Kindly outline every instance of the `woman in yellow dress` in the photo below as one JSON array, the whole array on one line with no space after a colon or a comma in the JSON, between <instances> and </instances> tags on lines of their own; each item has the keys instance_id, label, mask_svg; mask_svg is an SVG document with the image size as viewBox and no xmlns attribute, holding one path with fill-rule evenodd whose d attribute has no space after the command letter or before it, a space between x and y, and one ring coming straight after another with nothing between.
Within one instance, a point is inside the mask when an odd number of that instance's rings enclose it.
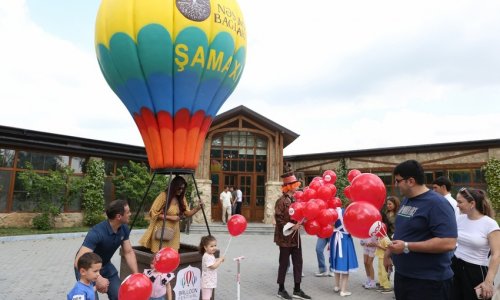
<instances>
[{"instance_id":1,"label":"woman in yellow dress","mask_svg":"<svg viewBox=\"0 0 500 300\"><path fill-rule=\"evenodd\" d=\"M188 205L185 197L185 192L187 184L185 179L181 176L177 176L171 181L170 194L170 201L168 209L167 209L165 226L174 229L174 237L169 241L162 240L162 248L166 247L170 247L178 251L180 247L180 224L181 216L190 217L196 213L201 209L202 204L192 210L188 210ZM162 228L164 216L164 209L167 202L167 190L160 193L154 201L149 212L150 218L150 223L147 230L141 238L139 242L142 246L148 248L154 253L159 251L160 240L155 238L155 231Z\"/></svg>"}]
</instances>

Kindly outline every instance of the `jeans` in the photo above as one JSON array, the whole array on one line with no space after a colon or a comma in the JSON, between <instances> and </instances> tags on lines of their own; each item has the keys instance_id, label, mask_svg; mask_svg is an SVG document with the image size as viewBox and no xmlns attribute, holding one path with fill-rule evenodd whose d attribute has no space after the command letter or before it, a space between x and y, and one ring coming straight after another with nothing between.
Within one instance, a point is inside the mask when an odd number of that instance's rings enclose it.
<instances>
[{"instance_id":1,"label":"jeans","mask_svg":"<svg viewBox=\"0 0 500 300\"><path fill-rule=\"evenodd\" d=\"M329 242L329 238L319 238L317 239L316 248L316 252L319 272L323 273L327 271L325 264L325 260L324 251L325 247L327 246Z\"/></svg>"}]
</instances>

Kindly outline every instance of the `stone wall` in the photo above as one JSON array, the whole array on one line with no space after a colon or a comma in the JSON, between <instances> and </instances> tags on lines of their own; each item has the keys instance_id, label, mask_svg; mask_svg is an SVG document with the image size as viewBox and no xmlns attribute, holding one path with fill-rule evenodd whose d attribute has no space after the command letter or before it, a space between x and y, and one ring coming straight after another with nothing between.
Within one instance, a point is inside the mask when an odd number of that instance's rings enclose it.
<instances>
[{"instance_id":1,"label":"stone wall","mask_svg":"<svg viewBox=\"0 0 500 300\"><path fill-rule=\"evenodd\" d=\"M276 202L282 194L281 189L282 182L269 181L266 185L266 196L265 201L264 216L263 223L266 224L273 224L274 220L274 214L275 204Z\"/></svg>"},{"instance_id":2,"label":"stone wall","mask_svg":"<svg viewBox=\"0 0 500 300\"><path fill-rule=\"evenodd\" d=\"M207 219L209 223L212 223L211 206L211 180L200 179L196 179L196 183L200 194L200 197L205 206L204 207L205 214ZM203 224L205 223L202 210L193 216L192 220L194 224ZM197 203L197 197L198 196L194 195L195 203ZM195 207L198 204L194 204Z\"/></svg>"},{"instance_id":3,"label":"stone wall","mask_svg":"<svg viewBox=\"0 0 500 300\"><path fill-rule=\"evenodd\" d=\"M38 213L28 213L14 212L12 213L0 213L0 227L4 228L7 227L32 227L32 220ZM63 213L55 218L55 227L58 228L71 227L75 227L82 226L83 222L83 217L82 213Z\"/></svg>"}]
</instances>

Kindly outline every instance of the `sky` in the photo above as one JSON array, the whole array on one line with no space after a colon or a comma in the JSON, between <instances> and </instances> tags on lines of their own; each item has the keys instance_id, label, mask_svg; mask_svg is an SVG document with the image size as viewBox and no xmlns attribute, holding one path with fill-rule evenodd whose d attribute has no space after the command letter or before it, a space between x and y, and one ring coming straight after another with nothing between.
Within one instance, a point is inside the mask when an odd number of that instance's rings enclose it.
<instances>
[{"instance_id":1,"label":"sky","mask_svg":"<svg viewBox=\"0 0 500 300\"><path fill-rule=\"evenodd\" d=\"M238 86L219 111L224 112L241 104L301 136L283 150L285 155L291 155L490 139L500 139L500 1L444 0L436 1L306 0L238 0L246 23L248 49L245 68ZM0 125L141 146L143 142L132 118L122 103L107 85L99 69L94 49L94 23L100 0L1 0L0 8Z\"/></svg>"}]
</instances>

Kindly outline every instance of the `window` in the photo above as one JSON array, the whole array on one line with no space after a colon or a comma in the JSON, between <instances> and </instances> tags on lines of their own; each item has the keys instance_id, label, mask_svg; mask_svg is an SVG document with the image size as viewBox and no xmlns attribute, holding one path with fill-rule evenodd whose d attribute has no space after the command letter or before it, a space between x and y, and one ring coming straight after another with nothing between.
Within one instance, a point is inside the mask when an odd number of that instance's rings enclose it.
<instances>
[{"instance_id":1,"label":"window","mask_svg":"<svg viewBox=\"0 0 500 300\"><path fill-rule=\"evenodd\" d=\"M3 212L7 210L7 198L10 186L11 178L11 171L0 171L0 212Z\"/></svg>"},{"instance_id":2,"label":"window","mask_svg":"<svg viewBox=\"0 0 500 300\"><path fill-rule=\"evenodd\" d=\"M76 173L83 173L86 162L86 158L76 157L72 157L71 160L71 166L72 170Z\"/></svg>"},{"instance_id":3,"label":"window","mask_svg":"<svg viewBox=\"0 0 500 300\"><path fill-rule=\"evenodd\" d=\"M14 150L4 149L0 149L0 167L4 167L9 168L13 167L15 152Z\"/></svg>"},{"instance_id":4,"label":"window","mask_svg":"<svg viewBox=\"0 0 500 300\"><path fill-rule=\"evenodd\" d=\"M249 172L266 173L267 169L267 138L258 136L249 132L238 132L232 131L213 138L212 142L210 155L211 159L211 172L219 172L223 171L232 172Z\"/></svg>"}]
</instances>

